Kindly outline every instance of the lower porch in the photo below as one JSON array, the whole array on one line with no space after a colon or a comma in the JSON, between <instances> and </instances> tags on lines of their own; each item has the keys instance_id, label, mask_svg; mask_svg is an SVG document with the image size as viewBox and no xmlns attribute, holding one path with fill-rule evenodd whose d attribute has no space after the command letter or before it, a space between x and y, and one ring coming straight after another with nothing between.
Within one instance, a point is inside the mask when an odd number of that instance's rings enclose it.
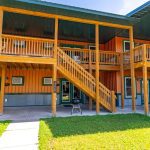
<instances>
[{"instance_id":1,"label":"lower porch","mask_svg":"<svg viewBox=\"0 0 150 150\"><path fill-rule=\"evenodd\" d=\"M4 114L0 115L0 120L6 120L23 121L33 121L38 120L42 118L50 118L53 116L51 112L51 107L49 106L31 106L29 107L4 107ZM76 112L71 115L71 111L72 107L65 107L61 105L58 105L57 108L57 117L64 117L79 116L92 116L96 115L95 110L96 109L90 110L89 110L87 105L83 105L82 107L82 111L83 111L82 115L80 113ZM132 107L130 106L125 107L127 108L121 109L121 107L117 107L117 109L116 113L113 113L114 114L128 114L133 113L132 111ZM140 114L144 114L144 107L142 104L141 106L137 106L136 113ZM110 113L106 111L103 109L101 109L101 111L99 115L111 115L112 113ZM150 117L150 114L149 115Z\"/></svg>"}]
</instances>

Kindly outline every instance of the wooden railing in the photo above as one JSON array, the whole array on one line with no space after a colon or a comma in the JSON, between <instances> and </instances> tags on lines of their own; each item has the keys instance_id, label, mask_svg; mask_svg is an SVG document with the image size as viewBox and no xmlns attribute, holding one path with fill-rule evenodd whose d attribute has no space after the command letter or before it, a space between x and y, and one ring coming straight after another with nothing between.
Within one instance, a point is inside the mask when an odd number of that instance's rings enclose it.
<instances>
[{"instance_id":1,"label":"wooden railing","mask_svg":"<svg viewBox=\"0 0 150 150\"><path fill-rule=\"evenodd\" d=\"M136 47L133 49L134 55L134 63L140 62L143 61L150 61L150 44L143 44L143 45Z\"/></svg>"},{"instance_id":2,"label":"wooden railing","mask_svg":"<svg viewBox=\"0 0 150 150\"><path fill-rule=\"evenodd\" d=\"M123 52L123 65L126 66L130 66L130 51L126 51L128 52Z\"/></svg>"},{"instance_id":3,"label":"wooden railing","mask_svg":"<svg viewBox=\"0 0 150 150\"><path fill-rule=\"evenodd\" d=\"M65 71L68 74L70 74L70 77L76 79L75 83L76 82L78 82L83 85L84 85L89 89L91 93L95 93L96 89L94 88L96 87L95 84L95 78L89 73L81 66L73 60L73 59L60 49L58 47L57 58L57 63L58 67Z\"/></svg>"},{"instance_id":4,"label":"wooden railing","mask_svg":"<svg viewBox=\"0 0 150 150\"><path fill-rule=\"evenodd\" d=\"M100 59L100 64L107 65L120 65L120 53L116 52L108 51L101 51L100 49L100 54L99 61ZM96 61L96 56L95 51L91 51L92 55L92 62L95 63Z\"/></svg>"},{"instance_id":5,"label":"wooden railing","mask_svg":"<svg viewBox=\"0 0 150 150\"><path fill-rule=\"evenodd\" d=\"M94 77L81 66L76 62L62 50L59 48L58 47L57 56L57 65L59 70L79 88L84 90L88 96L90 96L95 99L96 97L96 81ZM100 102L104 107L113 112L115 111L115 96L114 92L111 91L101 83L99 83Z\"/></svg>"},{"instance_id":6,"label":"wooden railing","mask_svg":"<svg viewBox=\"0 0 150 150\"><path fill-rule=\"evenodd\" d=\"M91 62L93 65L96 61L96 55L95 50L82 49L74 48L66 48L62 47L64 48L60 48L64 50L63 51L78 63L81 64L86 64ZM99 55L100 60L100 64L109 65L120 65L120 53L109 51L101 51L100 49L100 57Z\"/></svg>"},{"instance_id":7,"label":"wooden railing","mask_svg":"<svg viewBox=\"0 0 150 150\"><path fill-rule=\"evenodd\" d=\"M2 35L2 49L0 50L0 54L13 55L30 56L34 56L39 57L37 56L48 57L53 57L53 48L54 42L53 40L38 38L24 37L22 36Z\"/></svg>"},{"instance_id":8,"label":"wooden railing","mask_svg":"<svg viewBox=\"0 0 150 150\"><path fill-rule=\"evenodd\" d=\"M142 55L144 48L143 50L143 46L138 46L136 47L135 47L133 51L134 55L134 61L135 63L140 62L144 59L142 58L143 56L142 57L143 53Z\"/></svg>"},{"instance_id":9,"label":"wooden railing","mask_svg":"<svg viewBox=\"0 0 150 150\"><path fill-rule=\"evenodd\" d=\"M150 44L146 44L145 46L146 50L146 55L147 61L150 61Z\"/></svg>"}]
</instances>

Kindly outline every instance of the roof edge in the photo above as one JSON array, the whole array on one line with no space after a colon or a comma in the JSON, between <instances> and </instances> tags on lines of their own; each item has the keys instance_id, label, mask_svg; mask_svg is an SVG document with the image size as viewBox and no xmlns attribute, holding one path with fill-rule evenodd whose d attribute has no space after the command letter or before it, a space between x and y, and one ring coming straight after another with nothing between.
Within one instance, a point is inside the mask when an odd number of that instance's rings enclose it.
<instances>
[{"instance_id":1,"label":"roof edge","mask_svg":"<svg viewBox=\"0 0 150 150\"><path fill-rule=\"evenodd\" d=\"M127 14L126 15L126 16L131 17L133 17L131 16L142 10L148 6L150 6L150 1L147 2L133 10Z\"/></svg>"}]
</instances>

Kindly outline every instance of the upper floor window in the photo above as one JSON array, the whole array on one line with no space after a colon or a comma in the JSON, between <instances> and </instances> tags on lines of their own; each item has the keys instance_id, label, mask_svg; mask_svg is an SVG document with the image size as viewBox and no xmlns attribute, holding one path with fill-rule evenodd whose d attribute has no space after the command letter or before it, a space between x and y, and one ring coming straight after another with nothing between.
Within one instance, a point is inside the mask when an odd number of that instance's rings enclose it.
<instances>
[{"instance_id":1,"label":"upper floor window","mask_svg":"<svg viewBox=\"0 0 150 150\"><path fill-rule=\"evenodd\" d=\"M123 44L123 48L124 52L131 50L130 49L130 41L124 41Z\"/></svg>"},{"instance_id":2,"label":"upper floor window","mask_svg":"<svg viewBox=\"0 0 150 150\"><path fill-rule=\"evenodd\" d=\"M130 51L130 41L123 41L123 48L124 52L129 51ZM136 42L134 43L134 47L142 45L142 43Z\"/></svg>"}]
</instances>

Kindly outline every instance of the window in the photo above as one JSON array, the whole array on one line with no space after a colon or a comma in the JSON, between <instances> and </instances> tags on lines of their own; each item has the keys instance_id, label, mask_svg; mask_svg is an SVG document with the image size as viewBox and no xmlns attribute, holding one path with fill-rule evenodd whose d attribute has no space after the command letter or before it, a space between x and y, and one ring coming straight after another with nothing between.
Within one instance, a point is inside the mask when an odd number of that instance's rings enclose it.
<instances>
[{"instance_id":1,"label":"window","mask_svg":"<svg viewBox=\"0 0 150 150\"><path fill-rule=\"evenodd\" d=\"M17 85L15 86L20 85L24 85L24 77L19 76L17 77L13 76L15 77L12 77L12 85Z\"/></svg>"},{"instance_id":2,"label":"window","mask_svg":"<svg viewBox=\"0 0 150 150\"><path fill-rule=\"evenodd\" d=\"M52 78L50 77L43 77L43 81L42 82L44 86L47 86L52 85Z\"/></svg>"},{"instance_id":3,"label":"window","mask_svg":"<svg viewBox=\"0 0 150 150\"><path fill-rule=\"evenodd\" d=\"M123 44L123 48L124 52L129 51L130 51L130 41L124 41ZM138 42L134 43L134 47L136 47L142 45L142 43L136 43Z\"/></svg>"},{"instance_id":4,"label":"window","mask_svg":"<svg viewBox=\"0 0 150 150\"><path fill-rule=\"evenodd\" d=\"M130 41L124 41L123 46L124 53L126 51L128 51L130 50Z\"/></svg>"},{"instance_id":5,"label":"window","mask_svg":"<svg viewBox=\"0 0 150 150\"><path fill-rule=\"evenodd\" d=\"M131 77L125 77L125 98L132 98L132 92L131 81ZM135 92L135 98L136 96L136 90Z\"/></svg>"}]
</instances>

